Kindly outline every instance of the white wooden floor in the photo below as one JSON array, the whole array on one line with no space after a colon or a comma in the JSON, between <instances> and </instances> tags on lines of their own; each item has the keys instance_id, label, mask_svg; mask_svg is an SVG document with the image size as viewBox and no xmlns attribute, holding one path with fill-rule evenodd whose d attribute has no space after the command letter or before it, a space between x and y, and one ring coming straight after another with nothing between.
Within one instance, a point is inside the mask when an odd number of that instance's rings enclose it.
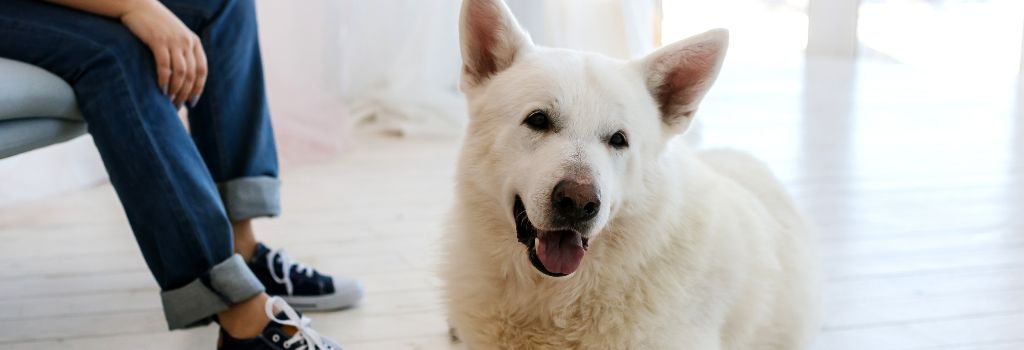
<instances>
[{"instance_id":1,"label":"white wooden floor","mask_svg":"<svg viewBox=\"0 0 1024 350\"><path fill-rule=\"evenodd\" d=\"M948 72L919 72L896 66L869 63L856 68L841 63L813 62L810 66L785 68L744 65L728 67L701 112L703 143L712 146L731 146L748 150L769 162L819 228L827 277L826 322L816 350L903 349L1024 350L1024 110L1014 77L960 77ZM447 349L446 325L433 271L443 215L449 203L456 139L366 138L347 156L314 165L284 170L284 217L257 224L261 237L271 245L287 247L296 258L332 273L353 275L365 280L369 294L362 306L349 311L314 315L317 329L343 342L351 349ZM214 328L166 333L157 293L109 185L12 208L0 208L0 349L172 349L213 348Z\"/></svg>"}]
</instances>

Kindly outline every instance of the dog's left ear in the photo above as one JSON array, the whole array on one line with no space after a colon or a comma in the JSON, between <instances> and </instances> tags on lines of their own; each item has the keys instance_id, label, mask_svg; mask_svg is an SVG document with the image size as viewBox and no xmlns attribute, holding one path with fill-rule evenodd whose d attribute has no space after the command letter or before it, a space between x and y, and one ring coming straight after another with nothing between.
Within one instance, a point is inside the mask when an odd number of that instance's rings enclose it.
<instances>
[{"instance_id":1,"label":"dog's left ear","mask_svg":"<svg viewBox=\"0 0 1024 350\"><path fill-rule=\"evenodd\" d=\"M642 59L642 64L648 89L658 104L664 125L673 133L681 133L688 127L700 102L715 81L722 65L728 44L728 31L724 29L714 29L704 33L691 37L662 48Z\"/></svg>"}]
</instances>

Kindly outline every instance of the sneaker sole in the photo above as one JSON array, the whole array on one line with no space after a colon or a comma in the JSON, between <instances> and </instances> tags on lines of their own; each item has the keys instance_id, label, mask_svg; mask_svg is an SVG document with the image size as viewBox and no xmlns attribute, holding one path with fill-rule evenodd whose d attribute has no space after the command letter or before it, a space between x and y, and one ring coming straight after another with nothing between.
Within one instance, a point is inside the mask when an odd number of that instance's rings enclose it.
<instances>
[{"instance_id":1,"label":"sneaker sole","mask_svg":"<svg viewBox=\"0 0 1024 350\"><path fill-rule=\"evenodd\" d=\"M279 297L283 299L295 309L303 312L314 311L329 311L343 309L354 306L362 299L363 293L362 285L358 283L354 285L342 286L336 280L335 285L335 291L341 291L347 289L347 293L341 294L335 293L335 294L316 296L288 296L280 295Z\"/></svg>"},{"instance_id":2,"label":"sneaker sole","mask_svg":"<svg viewBox=\"0 0 1024 350\"><path fill-rule=\"evenodd\" d=\"M310 311L327 311L343 309L354 305L354 303L346 301L340 301L333 295L327 295L325 296L279 296L283 299L296 310L307 312Z\"/></svg>"}]
</instances>

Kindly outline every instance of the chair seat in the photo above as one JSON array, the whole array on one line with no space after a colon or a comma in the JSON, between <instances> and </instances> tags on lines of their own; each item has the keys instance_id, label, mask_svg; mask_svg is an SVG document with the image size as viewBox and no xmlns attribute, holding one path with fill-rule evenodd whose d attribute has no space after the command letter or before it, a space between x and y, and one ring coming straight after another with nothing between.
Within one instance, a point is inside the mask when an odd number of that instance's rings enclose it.
<instances>
[{"instance_id":1,"label":"chair seat","mask_svg":"<svg viewBox=\"0 0 1024 350\"><path fill-rule=\"evenodd\" d=\"M0 159L5 158L39 148L73 139L86 133L86 126L84 122L71 121L59 118L25 118L0 121Z\"/></svg>"},{"instance_id":2,"label":"chair seat","mask_svg":"<svg viewBox=\"0 0 1024 350\"><path fill-rule=\"evenodd\" d=\"M0 159L52 144L69 140L85 133L85 126L78 108L73 90L68 84L58 77L41 68L21 62L0 58L0 116Z\"/></svg>"}]
</instances>

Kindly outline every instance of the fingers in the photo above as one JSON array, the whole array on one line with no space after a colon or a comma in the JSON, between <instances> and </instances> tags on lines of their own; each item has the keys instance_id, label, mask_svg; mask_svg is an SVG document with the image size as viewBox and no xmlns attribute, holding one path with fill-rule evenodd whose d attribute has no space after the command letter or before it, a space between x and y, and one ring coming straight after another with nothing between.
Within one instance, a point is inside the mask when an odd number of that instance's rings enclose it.
<instances>
[{"instance_id":1,"label":"fingers","mask_svg":"<svg viewBox=\"0 0 1024 350\"><path fill-rule=\"evenodd\" d=\"M196 69L196 59L193 53L192 46L190 45L184 49L181 55L185 57L186 66L181 88L174 98L175 105L180 106L190 99L196 75L195 73Z\"/></svg>"},{"instance_id":2,"label":"fingers","mask_svg":"<svg viewBox=\"0 0 1024 350\"><path fill-rule=\"evenodd\" d=\"M182 89L185 84L188 73L188 63L183 51L181 51L180 46L171 48L171 53L172 73L170 81L168 96L171 98L171 102L179 108L181 103L178 97L181 95Z\"/></svg>"},{"instance_id":3,"label":"fingers","mask_svg":"<svg viewBox=\"0 0 1024 350\"><path fill-rule=\"evenodd\" d=\"M163 93L167 96L169 87L169 83L172 70L170 60L170 54L166 47L154 47L152 50L155 58L156 68L156 73L158 85Z\"/></svg>"},{"instance_id":4,"label":"fingers","mask_svg":"<svg viewBox=\"0 0 1024 350\"><path fill-rule=\"evenodd\" d=\"M190 106L195 106L205 86L208 70L207 60L199 38L193 34L168 45L152 48L156 60L157 70L157 80L162 92L167 95L175 106L180 109L183 104L188 102Z\"/></svg>"},{"instance_id":5,"label":"fingers","mask_svg":"<svg viewBox=\"0 0 1024 350\"><path fill-rule=\"evenodd\" d=\"M207 61L204 51L200 42L197 39L193 47L193 55L195 58L196 65L195 70L195 79L190 93L188 102L190 107L193 107L197 104L206 82L208 70Z\"/></svg>"}]
</instances>

